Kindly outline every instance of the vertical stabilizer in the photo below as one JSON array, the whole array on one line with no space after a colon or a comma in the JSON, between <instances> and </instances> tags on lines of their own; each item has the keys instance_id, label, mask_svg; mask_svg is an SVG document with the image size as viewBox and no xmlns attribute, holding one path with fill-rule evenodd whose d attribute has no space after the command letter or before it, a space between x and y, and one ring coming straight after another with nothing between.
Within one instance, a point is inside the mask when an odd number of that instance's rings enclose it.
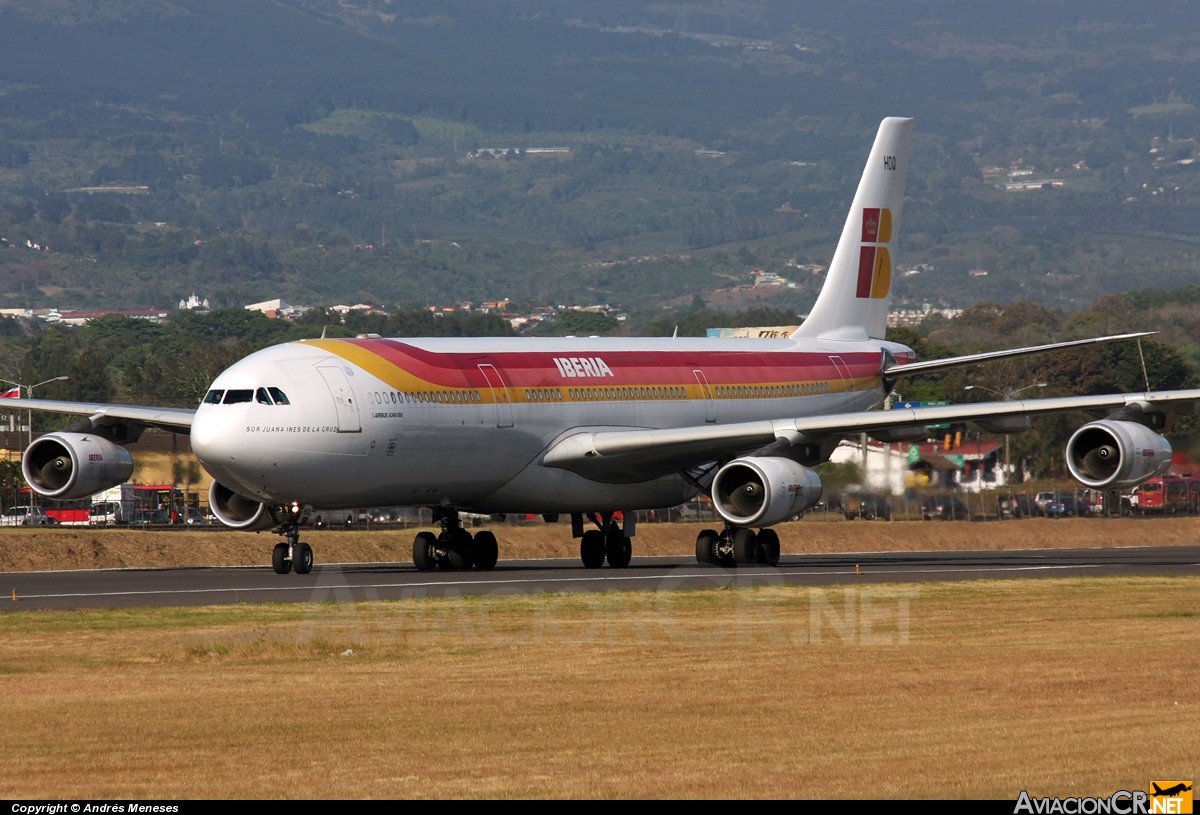
<instances>
[{"instance_id":1,"label":"vertical stabilizer","mask_svg":"<svg viewBox=\"0 0 1200 815\"><path fill-rule=\"evenodd\" d=\"M894 270L893 266L912 139L913 119L890 117L882 121L822 289L810 314L792 336L796 338L814 338L847 339L884 338Z\"/></svg>"}]
</instances>

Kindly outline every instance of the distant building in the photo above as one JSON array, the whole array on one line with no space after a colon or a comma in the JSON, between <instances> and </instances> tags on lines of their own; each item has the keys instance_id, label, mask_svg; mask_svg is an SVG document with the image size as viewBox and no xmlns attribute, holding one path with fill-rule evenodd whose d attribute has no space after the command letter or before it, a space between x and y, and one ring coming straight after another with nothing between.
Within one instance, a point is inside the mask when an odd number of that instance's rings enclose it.
<instances>
[{"instance_id":1,"label":"distant building","mask_svg":"<svg viewBox=\"0 0 1200 815\"><path fill-rule=\"evenodd\" d=\"M527 148L505 147L491 147L487 148L479 148L468 152L467 157L471 159L490 158L500 158L526 156L569 156L572 150L567 147L535 147Z\"/></svg>"},{"instance_id":2,"label":"distant building","mask_svg":"<svg viewBox=\"0 0 1200 815\"><path fill-rule=\"evenodd\" d=\"M1038 190L1051 187L1061 187L1065 186L1065 181L1058 179L1031 179L1022 181L1011 181L1004 184L1002 188L1006 191L1019 191Z\"/></svg>"},{"instance_id":3,"label":"distant building","mask_svg":"<svg viewBox=\"0 0 1200 815\"><path fill-rule=\"evenodd\" d=\"M154 322L162 322L168 318L168 312L160 310L153 309L149 310L71 310L67 311L51 310L40 316L47 322L76 326L85 324L95 319L107 316L119 316L134 319L142 319Z\"/></svg>"},{"instance_id":4,"label":"distant building","mask_svg":"<svg viewBox=\"0 0 1200 815\"><path fill-rule=\"evenodd\" d=\"M360 304L349 306L341 304L333 306L330 310L340 315L344 321L345 316L351 312L358 312L368 314L382 314L386 315L386 310L381 307L368 304Z\"/></svg>"},{"instance_id":5,"label":"distant building","mask_svg":"<svg viewBox=\"0 0 1200 815\"><path fill-rule=\"evenodd\" d=\"M766 326L764 327L712 328L706 329L706 336L711 337L738 338L776 338L789 337L799 326Z\"/></svg>"},{"instance_id":6,"label":"distant building","mask_svg":"<svg viewBox=\"0 0 1200 815\"><path fill-rule=\"evenodd\" d=\"M950 319L957 318L961 313L962 309L936 308L927 303L916 308L902 309L895 309L888 312L886 323L888 327L914 327L918 325L930 316L936 315Z\"/></svg>"},{"instance_id":7,"label":"distant building","mask_svg":"<svg viewBox=\"0 0 1200 815\"><path fill-rule=\"evenodd\" d=\"M193 292L188 298L179 300L178 310L202 310L206 311L210 309L210 304L207 298L201 299Z\"/></svg>"},{"instance_id":8,"label":"distant building","mask_svg":"<svg viewBox=\"0 0 1200 815\"><path fill-rule=\"evenodd\" d=\"M951 449L939 442L897 443L886 444L868 438L864 441L844 441L834 450L830 460L835 463L855 463L861 468L865 487L898 496L916 487L940 487L972 492L1009 486L1013 473L1007 472L1001 461L1002 444L995 440L969 441Z\"/></svg>"},{"instance_id":9,"label":"distant building","mask_svg":"<svg viewBox=\"0 0 1200 815\"><path fill-rule=\"evenodd\" d=\"M277 319L283 316L285 312L289 311L292 307L280 298L267 301L246 305L244 309L249 310L258 311L273 319Z\"/></svg>"}]
</instances>

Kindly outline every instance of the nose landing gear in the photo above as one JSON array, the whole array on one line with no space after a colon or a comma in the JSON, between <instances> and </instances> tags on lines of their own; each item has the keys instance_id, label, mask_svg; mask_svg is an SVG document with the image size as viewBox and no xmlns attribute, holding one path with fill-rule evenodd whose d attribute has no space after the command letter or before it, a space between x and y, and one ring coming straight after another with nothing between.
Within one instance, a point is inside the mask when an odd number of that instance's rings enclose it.
<instances>
[{"instance_id":1,"label":"nose landing gear","mask_svg":"<svg viewBox=\"0 0 1200 815\"><path fill-rule=\"evenodd\" d=\"M274 547L272 562L275 573L280 574L286 574L292 571L302 575L310 573L314 564L314 558L313 551L310 545L299 541L299 530L296 524L285 525L283 531L287 538L287 543L281 542Z\"/></svg>"}]
</instances>

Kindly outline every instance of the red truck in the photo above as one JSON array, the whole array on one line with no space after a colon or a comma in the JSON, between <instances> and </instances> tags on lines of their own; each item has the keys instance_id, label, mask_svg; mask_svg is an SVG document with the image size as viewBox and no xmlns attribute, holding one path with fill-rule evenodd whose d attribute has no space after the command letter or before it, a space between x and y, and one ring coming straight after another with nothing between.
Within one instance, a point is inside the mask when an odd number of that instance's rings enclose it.
<instances>
[{"instance_id":1,"label":"red truck","mask_svg":"<svg viewBox=\"0 0 1200 815\"><path fill-rule=\"evenodd\" d=\"M1131 510L1139 514L1195 514L1200 508L1200 479L1189 475L1168 475L1149 479L1135 488L1130 497Z\"/></svg>"}]
</instances>

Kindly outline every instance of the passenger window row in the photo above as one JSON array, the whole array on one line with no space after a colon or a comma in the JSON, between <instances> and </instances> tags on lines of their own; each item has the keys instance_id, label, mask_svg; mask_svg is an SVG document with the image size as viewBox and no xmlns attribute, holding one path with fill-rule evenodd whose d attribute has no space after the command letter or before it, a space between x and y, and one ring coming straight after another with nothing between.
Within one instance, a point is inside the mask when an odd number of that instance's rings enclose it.
<instances>
[{"instance_id":1,"label":"passenger window row","mask_svg":"<svg viewBox=\"0 0 1200 815\"><path fill-rule=\"evenodd\" d=\"M759 398L803 396L821 393L829 393L831 390L827 382L813 382L798 384L762 386L719 386L715 389L718 397L725 398Z\"/></svg>"},{"instance_id":2,"label":"passenger window row","mask_svg":"<svg viewBox=\"0 0 1200 815\"><path fill-rule=\"evenodd\" d=\"M687 398L686 388L678 386L610 386L606 387L569 388L566 393L571 400L625 400L680 399ZM482 400L478 391L449 390L428 392L377 392L370 394L372 403L429 403L458 404L477 403ZM719 386L714 389L718 398L744 398L797 396L830 392L827 382L791 385L763 386ZM255 402L266 405L290 405L290 400L280 388L271 386L254 389L211 389L202 400L204 404L234 404ZM526 402L561 401L562 390L553 388L534 388L524 390Z\"/></svg>"},{"instance_id":3,"label":"passenger window row","mask_svg":"<svg viewBox=\"0 0 1200 815\"><path fill-rule=\"evenodd\" d=\"M368 400L370 404L467 404L482 402L481 397L478 391L472 390L447 390L445 391L424 391L414 392L394 391L372 392L368 394Z\"/></svg>"}]
</instances>

